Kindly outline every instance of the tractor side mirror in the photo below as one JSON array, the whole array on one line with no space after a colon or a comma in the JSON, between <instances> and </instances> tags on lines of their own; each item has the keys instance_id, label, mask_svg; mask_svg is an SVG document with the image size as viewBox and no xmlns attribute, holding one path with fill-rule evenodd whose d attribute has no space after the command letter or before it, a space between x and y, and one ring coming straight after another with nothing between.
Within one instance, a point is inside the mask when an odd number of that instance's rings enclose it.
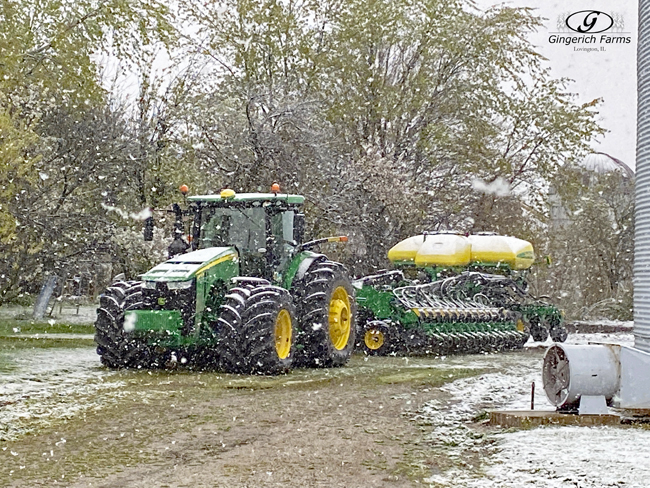
<instances>
[{"instance_id":1,"label":"tractor side mirror","mask_svg":"<svg viewBox=\"0 0 650 488\"><path fill-rule=\"evenodd\" d=\"M183 221L183 213L181 207L176 203L175 202L172 206L172 210L175 215L175 219L174 226L175 230L180 230L182 233L184 228Z\"/></svg>"},{"instance_id":2,"label":"tractor side mirror","mask_svg":"<svg viewBox=\"0 0 650 488\"><path fill-rule=\"evenodd\" d=\"M305 230L305 215L297 212L294 216L293 239L297 244L302 244Z\"/></svg>"},{"instance_id":3,"label":"tractor side mirror","mask_svg":"<svg viewBox=\"0 0 650 488\"><path fill-rule=\"evenodd\" d=\"M154 222L153 217L148 217L144 222L143 236L144 240L148 242L153 241L154 229L155 225Z\"/></svg>"}]
</instances>

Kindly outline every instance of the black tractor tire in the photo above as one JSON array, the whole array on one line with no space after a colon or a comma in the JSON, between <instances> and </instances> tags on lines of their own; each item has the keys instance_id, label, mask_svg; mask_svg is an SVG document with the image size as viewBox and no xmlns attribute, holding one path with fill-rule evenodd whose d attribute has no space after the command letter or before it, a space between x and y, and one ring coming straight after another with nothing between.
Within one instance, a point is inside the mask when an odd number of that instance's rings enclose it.
<instances>
[{"instance_id":1,"label":"black tractor tire","mask_svg":"<svg viewBox=\"0 0 650 488\"><path fill-rule=\"evenodd\" d=\"M342 264L323 259L313 263L304 276L292 289L294 298L299 308L299 349L296 356L297 365L311 367L340 367L347 363L354 349L356 338L356 311L355 294L346 269Z\"/></svg>"},{"instance_id":2,"label":"black tractor tire","mask_svg":"<svg viewBox=\"0 0 650 488\"><path fill-rule=\"evenodd\" d=\"M562 325L558 326L552 326L549 331L551 338L555 342L565 342L568 336L568 332L566 328Z\"/></svg>"},{"instance_id":3,"label":"black tractor tire","mask_svg":"<svg viewBox=\"0 0 650 488\"><path fill-rule=\"evenodd\" d=\"M568 332L563 322L563 318L559 312L556 314L551 315L548 321L549 323L549 332L551 339L555 342L565 342L568 336Z\"/></svg>"},{"instance_id":4,"label":"black tractor tire","mask_svg":"<svg viewBox=\"0 0 650 488\"><path fill-rule=\"evenodd\" d=\"M530 334L535 342L544 342L548 339L549 331L546 326L545 321L541 320L539 316L534 315L529 318L530 326Z\"/></svg>"},{"instance_id":5,"label":"black tractor tire","mask_svg":"<svg viewBox=\"0 0 650 488\"><path fill-rule=\"evenodd\" d=\"M154 361L153 355L150 348L132 336L129 332L124 330L124 313L130 310L137 310L143 308L141 287L143 283L136 281L118 281L110 285L100 297L100 306L97 310L97 319L95 323L95 340L102 364L113 369L130 367L134 368L150 366Z\"/></svg>"},{"instance_id":6,"label":"black tractor tire","mask_svg":"<svg viewBox=\"0 0 650 488\"><path fill-rule=\"evenodd\" d=\"M568 332L563 322L562 316L558 313L551 316L548 321L549 323L549 333L551 337L554 342L565 342L568 336Z\"/></svg>"},{"instance_id":7,"label":"black tractor tire","mask_svg":"<svg viewBox=\"0 0 650 488\"><path fill-rule=\"evenodd\" d=\"M361 330L360 338L361 349L366 355L373 356L385 356L394 352L395 348L395 336L394 332L388 323L380 320L374 320L366 323Z\"/></svg>"},{"instance_id":8,"label":"black tractor tire","mask_svg":"<svg viewBox=\"0 0 650 488\"><path fill-rule=\"evenodd\" d=\"M218 341L217 352L220 357L220 366L225 372L234 373L272 375L286 373L291 369L294 356L294 350L296 315L292 298L288 291L276 286L263 284L258 286L243 286L232 288L225 297L217 324Z\"/></svg>"},{"instance_id":9,"label":"black tractor tire","mask_svg":"<svg viewBox=\"0 0 650 488\"><path fill-rule=\"evenodd\" d=\"M240 337L242 333L241 316L251 292L249 286L240 285L230 289L224 297L224 300L219 309L219 317L212 327L217 336L216 344L214 352L216 357L214 361L220 370L231 373L238 373L245 370L245 362L246 358L242 356L240 341Z\"/></svg>"},{"instance_id":10,"label":"black tractor tire","mask_svg":"<svg viewBox=\"0 0 650 488\"><path fill-rule=\"evenodd\" d=\"M286 373L291 369L294 356L296 313L292 297L288 291L276 286L268 285L253 288L242 313L243 337L243 350L246 357L246 374L279 374Z\"/></svg>"}]
</instances>

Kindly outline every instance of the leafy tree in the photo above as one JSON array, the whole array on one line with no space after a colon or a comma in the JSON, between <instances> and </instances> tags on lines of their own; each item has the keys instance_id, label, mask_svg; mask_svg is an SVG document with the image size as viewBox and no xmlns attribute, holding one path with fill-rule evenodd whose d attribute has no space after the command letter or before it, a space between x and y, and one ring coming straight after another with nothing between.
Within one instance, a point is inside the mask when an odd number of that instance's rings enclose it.
<instances>
[{"instance_id":1,"label":"leafy tree","mask_svg":"<svg viewBox=\"0 0 650 488\"><path fill-rule=\"evenodd\" d=\"M105 89L101 86L97 62L100 51L122 59L154 42L170 43L174 37L167 8L156 0L62 1L47 0L33 4L8 0L1 3L0 18L0 202L0 303L19 293L23 282L34 278L44 271L96 251L105 234L107 218L99 203L115 184L116 167L125 164L118 151L128 146L119 116L110 113Z\"/></svg>"},{"instance_id":2,"label":"leafy tree","mask_svg":"<svg viewBox=\"0 0 650 488\"><path fill-rule=\"evenodd\" d=\"M604 174L592 172L576 166L569 166L561 171L556 182L556 186L560 210L549 228L548 252L552 258L552 264L545 273L541 273L537 286L539 292L554 297L565 309L570 317L579 318L605 317L632 320L632 288L634 217L634 179L629 175L616 171Z\"/></svg>"}]
</instances>

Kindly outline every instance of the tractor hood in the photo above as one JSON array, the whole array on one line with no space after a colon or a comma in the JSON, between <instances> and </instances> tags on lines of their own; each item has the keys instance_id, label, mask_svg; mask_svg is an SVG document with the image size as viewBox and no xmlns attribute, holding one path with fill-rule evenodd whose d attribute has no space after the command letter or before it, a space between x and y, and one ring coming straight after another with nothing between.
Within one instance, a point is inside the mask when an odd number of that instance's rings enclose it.
<instances>
[{"instance_id":1,"label":"tractor hood","mask_svg":"<svg viewBox=\"0 0 650 488\"><path fill-rule=\"evenodd\" d=\"M206 270L222 262L232 260L238 259L238 255L233 247L211 247L176 256L156 266L140 277L145 281L184 281L192 279L203 273Z\"/></svg>"}]
</instances>

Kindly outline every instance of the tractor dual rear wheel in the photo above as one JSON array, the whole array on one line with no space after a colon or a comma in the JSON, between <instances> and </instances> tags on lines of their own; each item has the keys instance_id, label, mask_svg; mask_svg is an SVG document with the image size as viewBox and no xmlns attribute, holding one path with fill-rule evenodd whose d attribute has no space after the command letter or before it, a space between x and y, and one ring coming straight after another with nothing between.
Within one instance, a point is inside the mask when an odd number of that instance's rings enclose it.
<instances>
[{"instance_id":1,"label":"tractor dual rear wheel","mask_svg":"<svg viewBox=\"0 0 650 488\"><path fill-rule=\"evenodd\" d=\"M356 341L356 306L354 298L354 291L345 268L340 264L324 259L315 262L305 274L304 278L298 283L293 291L296 302L299 306L300 334L299 342L302 347L297 356L297 360L301 366L318 367L339 367L345 365L351 356Z\"/></svg>"}]
</instances>

